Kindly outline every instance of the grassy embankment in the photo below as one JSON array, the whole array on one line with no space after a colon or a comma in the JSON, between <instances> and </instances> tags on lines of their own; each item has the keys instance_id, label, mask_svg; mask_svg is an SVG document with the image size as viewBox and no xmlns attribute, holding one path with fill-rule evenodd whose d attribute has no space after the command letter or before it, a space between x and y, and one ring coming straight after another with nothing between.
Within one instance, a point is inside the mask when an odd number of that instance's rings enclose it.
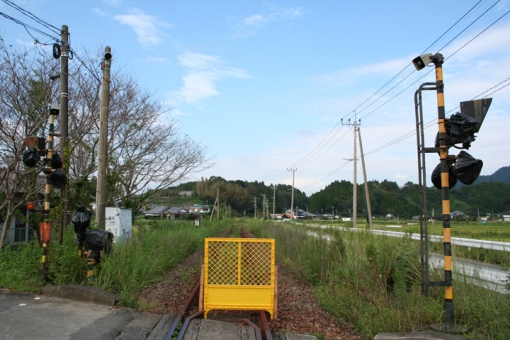
<instances>
[{"instance_id":1,"label":"grassy embankment","mask_svg":"<svg viewBox=\"0 0 510 340\"><path fill-rule=\"evenodd\" d=\"M269 223L252 227L262 236L276 238L278 260L285 270L313 286L320 304L338 319L354 325L358 331L369 339L381 332L397 332L418 330L427 325L444 322L443 310L444 290L438 287L431 288L429 299L421 295L420 282L419 245L410 239L375 236L369 233L331 230L333 238L331 242L307 234L308 228ZM457 323L472 327L474 331L485 335L490 339L507 340L510 333L510 296L490 291L470 284L470 278L454 281L454 299ZM432 280L441 281L441 272L431 272Z\"/></svg>"}]
</instances>

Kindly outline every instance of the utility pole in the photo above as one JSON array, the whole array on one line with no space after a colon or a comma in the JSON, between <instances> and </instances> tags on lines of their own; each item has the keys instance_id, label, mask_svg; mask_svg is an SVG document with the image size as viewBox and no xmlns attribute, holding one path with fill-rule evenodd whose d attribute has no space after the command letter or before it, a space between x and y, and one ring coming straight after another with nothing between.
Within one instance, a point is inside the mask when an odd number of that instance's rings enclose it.
<instances>
[{"instance_id":1,"label":"utility pole","mask_svg":"<svg viewBox=\"0 0 510 340\"><path fill-rule=\"evenodd\" d=\"M369 226L370 229L373 229L373 224L371 206L370 200L369 189L367 180L365 164L364 159L364 155L362 146L362 142L360 130L358 127L358 133L360 148L360 153L362 165L364 181L365 191L366 200L367 206L367 210Z\"/></svg>"},{"instance_id":2,"label":"utility pole","mask_svg":"<svg viewBox=\"0 0 510 340\"><path fill-rule=\"evenodd\" d=\"M256 200L257 202L257 197L255 197L253 198L254 202L254 219L258 218L257 217L257 207Z\"/></svg>"},{"instance_id":3,"label":"utility pole","mask_svg":"<svg viewBox=\"0 0 510 340\"><path fill-rule=\"evenodd\" d=\"M109 105L110 87L110 74L111 60L112 56L110 47L106 45L104 58L101 65L103 71L101 104L100 121L99 149L98 173L96 191L96 222L99 228L99 229L105 230L105 215L106 193L106 180L107 158L107 146L108 124Z\"/></svg>"},{"instance_id":4,"label":"utility pole","mask_svg":"<svg viewBox=\"0 0 510 340\"><path fill-rule=\"evenodd\" d=\"M263 219L265 220L266 218L266 194L261 194L262 198L263 196L263 200L262 207L263 207L262 218Z\"/></svg>"},{"instance_id":5,"label":"utility pole","mask_svg":"<svg viewBox=\"0 0 510 340\"><path fill-rule=\"evenodd\" d=\"M275 215L275 199L276 189L276 185L273 185L274 192L273 199L273 221L274 223Z\"/></svg>"},{"instance_id":6,"label":"utility pole","mask_svg":"<svg viewBox=\"0 0 510 340\"><path fill-rule=\"evenodd\" d=\"M291 202L291 222L294 218L293 202L294 200L294 185L295 171L297 171L297 167L296 169L294 165L294 168L287 169L288 171L292 171L292 185Z\"/></svg>"},{"instance_id":7,"label":"utility pole","mask_svg":"<svg viewBox=\"0 0 510 340\"><path fill-rule=\"evenodd\" d=\"M60 85L60 132L62 143L63 170L67 176L69 175L70 153L68 135L68 61L69 45L68 40L69 38L68 25L62 25L61 34L61 62ZM70 222L69 192L67 184L61 193L61 204L63 212L62 222L59 227L59 244L63 245L63 235L65 227L69 226Z\"/></svg>"},{"instance_id":8,"label":"utility pole","mask_svg":"<svg viewBox=\"0 0 510 340\"><path fill-rule=\"evenodd\" d=\"M218 222L220 218L219 214L220 202L220 193L219 195L220 191L218 187L217 189L217 220Z\"/></svg>"},{"instance_id":9,"label":"utility pole","mask_svg":"<svg viewBox=\"0 0 510 340\"><path fill-rule=\"evenodd\" d=\"M354 126L353 132L354 134L354 159L353 157L354 164L353 187L353 216L352 227L356 229L357 223L356 224L357 218L357 155L356 144L357 144L356 140L357 126L361 124L360 120L356 121L357 116L356 115L356 111L354 111L355 116L354 121L354 123L350 123L350 119L349 118L348 123L344 124L342 118L341 121L342 125Z\"/></svg>"}]
</instances>

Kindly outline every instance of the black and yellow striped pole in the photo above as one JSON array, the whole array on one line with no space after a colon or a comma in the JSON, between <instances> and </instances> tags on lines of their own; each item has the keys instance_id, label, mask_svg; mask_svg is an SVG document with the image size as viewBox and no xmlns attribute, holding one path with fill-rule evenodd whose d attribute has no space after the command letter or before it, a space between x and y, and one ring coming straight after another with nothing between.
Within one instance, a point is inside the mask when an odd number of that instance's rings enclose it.
<instances>
[{"instance_id":1,"label":"black and yellow striped pole","mask_svg":"<svg viewBox=\"0 0 510 340\"><path fill-rule=\"evenodd\" d=\"M444 276L445 294L444 298L445 324L446 330L455 328L455 318L453 298L452 267L451 232L450 223L450 210L449 187L449 171L447 134L445 120L444 93L444 88L442 66L444 60L442 54L438 53L431 58L435 66L438 115L438 126L439 132L438 137L441 168L442 209L443 229L444 263Z\"/></svg>"},{"instance_id":2,"label":"black and yellow striped pole","mask_svg":"<svg viewBox=\"0 0 510 340\"><path fill-rule=\"evenodd\" d=\"M45 192L44 207L43 211L44 215L44 220L40 224L40 239L43 251L42 258L42 266L41 271L44 282L47 280L48 264L48 243L50 242L51 234L50 209L50 200L51 188L50 175L52 171L53 146L54 136L54 127L55 115L57 115L59 111L56 107L52 106L49 119L49 132L47 140L46 161L46 165L43 171L46 175Z\"/></svg>"}]
</instances>

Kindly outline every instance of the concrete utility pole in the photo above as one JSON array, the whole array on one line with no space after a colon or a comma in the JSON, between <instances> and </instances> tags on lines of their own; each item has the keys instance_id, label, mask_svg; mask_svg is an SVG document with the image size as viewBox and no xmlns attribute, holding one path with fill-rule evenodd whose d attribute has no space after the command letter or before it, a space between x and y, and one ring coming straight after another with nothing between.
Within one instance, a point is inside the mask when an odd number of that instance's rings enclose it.
<instances>
[{"instance_id":1,"label":"concrete utility pole","mask_svg":"<svg viewBox=\"0 0 510 340\"><path fill-rule=\"evenodd\" d=\"M262 219L266 220L266 194L261 194L261 196L263 197L263 201L262 205L263 209L262 215L263 213Z\"/></svg>"},{"instance_id":2,"label":"concrete utility pole","mask_svg":"<svg viewBox=\"0 0 510 340\"><path fill-rule=\"evenodd\" d=\"M371 206L370 200L369 189L367 180L365 164L364 159L364 155L362 146L362 142L360 130L358 127L358 133L360 148L360 152L364 179L365 193L367 206L367 210L369 226L370 229L373 229L373 224Z\"/></svg>"},{"instance_id":3,"label":"concrete utility pole","mask_svg":"<svg viewBox=\"0 0 510 340\"><path fill-rule=\"evenodd\" d=\"M357 153L356 146L357 142L356 141L357 125L361 124L360 120L356 122L356 111L354 111L355 116L354 121L354 123L350 123L350 119L349 118L348 123L344 124L343 119L341 120L342 124L343 125L347 125L351 126L351 125L355 128L353 129L354 135L354 159L353 157L354 164L353 187L353 216L352 227L356 228L357 224L356 222L357 220Z\"/></svg>"},{"instance_id":4,"label":"concrete utility pole","mask_svg":"<svg viewBox=\"0 0 510 340\"><path fill-rule=\"evenodd\" d=\"M253 198L254 202L254 219L258 218L257 217L257 206L256 201L257 203L257 197L255 197Z\"/></svg>"},{"instance_id":5,"label":"concrete utility pole","mask_svg":"<svg viewBox=\"0 0 510 340\"><path fill-rule=\"evenodd\" d=\"M219 221L220 217L219 211L220 205L220 190L221 189L217 188L217 221Z\"/></svg>"},{"instance_id":6,"label":"concrete utility pole","mask_svg":"<svg viewBox=\"0 0 510 340\"><path fill-rule=\"evenodd\" d=\"M275 218L275 199L276 189L276 185L273 185L274 192L273 199L273 222Z\"/></svg>"},{"instance_id":7,"label":"concrete utility pole","mask_svg":"<svg viewBox=\"0 0 510 340\"><path fill-rule=\"evenodd\" d=\"M61 62L60 85L60 133L62 142L62 152L63 170L69 177L69 167L70 161L68 133L68 69L69 37L68 26L62 24L61 35ZM63 245L63 235L65 227L69 226L70 222L69 192L67 184L61 193L61 203L63 210L63 215L62 222L59 227L59 244Z\"/></svg>"},{"instance_id":8,"label":"concrete utility pole","mask_svg":"<svg viewBox=\"0 0 510 340\"><path fill-rule=\"evenodd\" d=\"M292 171L292 185L291 202L291 220L295 219L294 218L293 202L294 200L294 185L295 171L297 171L297 168L293 167L295 168L286 169L289 171Z\"/></svg>"},{"instance_id":9,"label":"concrete utility pole","mask_svg":"<svg viewBox=\"0 0 510 340\"><path fill-rule=\"evenodd\" d=\"M110 87L110 74L111 60L112 56L110 47L106 45L104 59L101 65L103 70L102 89L100 120L99 147L98 175L97 179L96 196L96 222L99 228L105 230L105 215L106 193L106 180L107 158L107 144L108 122Z\"/></svg>"}]
</instances>

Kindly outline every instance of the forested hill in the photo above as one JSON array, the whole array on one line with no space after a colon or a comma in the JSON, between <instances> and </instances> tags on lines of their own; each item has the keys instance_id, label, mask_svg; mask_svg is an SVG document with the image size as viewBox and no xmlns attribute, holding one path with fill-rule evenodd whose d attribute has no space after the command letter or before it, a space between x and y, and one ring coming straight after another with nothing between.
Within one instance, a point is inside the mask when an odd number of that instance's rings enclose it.
<instances>
[{"instance_id":1,"label":"forested hill","mask_svg":"<svg viewBox=\"0 0 510 340\"><path fill-rule=\"evenodd\" d=\"M491 175L481 176L477 179L475 183L479 183L478 184L491 181L494 182L500 182L508 184L510 184L510 166L506 166L508 167L503 167L499 169Z\"/></svg>"},{"instance_id":2,"label":"forested hill","mask_svg":"<svg viewBox=\"0 0 510 340\"><path fill-rule=\"evenodd\" d=\"M510 213L510 184L498 182L486 182L479 184L475 184L450 191L451 211L460 211L473 216L477 215L479 210L482 215L489 213ZM382 182L374 181L369 181L369 190L372 214L376 216L384 216L388 214L408 218L419 214L419 195L420 189L418 185L411 182L406 183L403 187L399 187L397 183L386 180ZM352 207L352 183L347 181L335 181L319 192L309 196L309 207L311 212L331 211L331 207L335 207L335 211L342 216L348 216ZM427 189L427 206L430 214L433 208L438 216L441 212L441 191L433 187ZM366 215L366 201L363 185L358 185L358 215Z\"/></svg>"},{"instance_id":3,"label":"forested hill","mask_svg":"<svg viewBox=\"0 0 510 340\"><path fill-rule=\"evenodd\" d=\"M252 215L256 203L259 214L262 210L263 194L268 201L268 210L272 212L273 195L275 199L275 213L281 213L290 208L291 196L291 186L279 184L273 190L273 184L267 185L263 182L250 182L238 180L227 180L217 176L197 182L184 183L176 188L169 189L169 193L181 190L192 190L195 198L211 204L215 201L217 190L220 189L220 200L222 204L227 203L233 210L234 215L241 216L245 214ZM481 176L474 185L461 186L450 191L451 211L461 211L466 214L473 215L492 213L503 213L510 214L510 167L503 167L490 176ZM410 182L401 187L395 182L385 180L381 182L375 181L369 181L370 200L373 216L384 216L391 214L405 218L409 218L419 214L419 195L420 189L418 185ZM352 215L352 193L353 187L352 182L343 180L331 183L322 190L307 197L305 193L295 187L294 206L312 213L331 213L334 209L335 215L348 216ZM436 215L441 214L441 190L432 187L427 189L427 206L430 213L434 209ZM366 202L364 186L358 184L358 217L366 216Z\"/></svg>"}]
</instances>

